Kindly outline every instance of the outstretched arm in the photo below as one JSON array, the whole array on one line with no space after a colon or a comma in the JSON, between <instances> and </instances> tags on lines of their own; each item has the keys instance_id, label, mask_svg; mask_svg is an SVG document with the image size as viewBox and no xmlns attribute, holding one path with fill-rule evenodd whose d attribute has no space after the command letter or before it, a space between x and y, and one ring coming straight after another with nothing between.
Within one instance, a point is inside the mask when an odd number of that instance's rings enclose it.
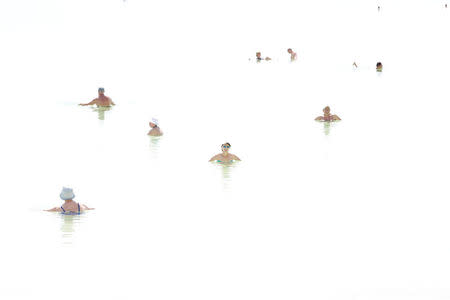
<instances>
[{"instance_id":1,"label":"outstretched arm","mask_svg":"<svg viewBox=\"0 0 450 300\"><path fill-rule=\"evenodd\" d=\"M233 155L233 160L240 161L241 161L241 159L235 155Z\"/></svg>"},{"instance_id":2,"label":"outstretched arm","mask_svg":"<svg viewBox=\"0 0 450 300\"><path fill-rule=\"evenodd\" d=\"M315 120L319 121L324 120L324 117L322 116L318 116L320 117L315 118Z\"/></svg>"},{"instance_id":3,"label":"outstretched arm","mask_svg":"<svg viewBox=\"0 0 450 300\"><path fill-rule=\"evenodd\" d=\"M95 99L88 103L84 104L80 103L79 105L83 106L92 105L96 103L97 99L98 98Z\"/></svg>"},{"instance_id":4,"label":"outstretched arm","mask_svg":"<svg viewBox=\"0 0 450 300\"><path fill-rule=\"evenodd\" d=\"M61 208L59 207L54 207L54 208L46 210L43 211L54 212L60 212L61 210Z\"/></svg>"},{"instance_id":5,"label":"outstretched arm","mask_svg":"<svg viewBox=\"0 0 450 300\"><path fill-rule=\"evenodd\" d=\"M90 208L83 204L81 206L83 210L93 210L96 208Z\"/></svg>"},{"instance_id":6,"label":"outstretched arm","mask_svg":"<svg viewBox=\"0 0 450 300\"><path fill-rule=\"evenodd\" d=\"M335 120L336 121L341 120L337 115L333 115L332 117L334 121Z\"/></svg>"},{"instance_id":7,"label":"outstretched arm","mask_svg":"<svg viewBox=\"0 0 450 300\"><path fill-rule=\"evenodd\" d=\"M218 160L219 156L220 155L216 155L212 157L209 161L210 162Z\"/></svg>"}]
</instances>

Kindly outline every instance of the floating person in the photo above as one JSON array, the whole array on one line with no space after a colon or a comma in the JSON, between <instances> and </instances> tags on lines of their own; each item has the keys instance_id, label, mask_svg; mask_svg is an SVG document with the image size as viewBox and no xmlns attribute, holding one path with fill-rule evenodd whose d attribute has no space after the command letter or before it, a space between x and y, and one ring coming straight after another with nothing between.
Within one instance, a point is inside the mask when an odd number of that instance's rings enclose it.
<instances>
[{"instance_id":1,"label":"floating person","mask_svg":"<svg viewBox=\"0 0 450 300\"><path fill-rule=\"evenodd\" d=\"M259 62L263 60L269 61L272 59L269 57L267 57L263 59L261 56L261 52L256 52L256 58L257 62Z\"/></svg>"},{"instance_id":2,"label":"floating person","mask_svg":"<svg viewBox=\"0 0 450 300\"><path fill-rule=\"evenodd\" d=\"M378 11L380 11L380 6L378 6Z\"/></svg>"},{"instance_id":3,"label":"floating person","mask_svg":"<svg viewBox=\"0 0 450 300\"><path fill-rule=\"evenodd\" d=\"M324 115L325 116L320 116L314 119L317 121L319 121L330 122L342 120L336 115L331 115L330 112L330 108L331 107L327 106L323 109Z\"/></svg>"},{"instance_id":4,"label":"floating person","mask_svg":"<svg viewBox=\"0 0 450 300\"><path fill-rule=\"evenodd\" d=\"M376 67L376 71L378 72L382 72L383 68L383 66L381 62L377 62Z\"/></svg>"},{"instance_id":5,"label":"floating person","mask_svg":"<svg viewBox=\"0 0 450 300\"><path fill-rule=\"evenodd\" d=\"M72 189L70 188L63 187L63 188L60 194L60 198L65 201L63 205L60 207L55 207L51 209L46 210L44 211L55 212L60 212L64 214L79 214L87 210L92 210L95 208L90 208L83 204L80 204L72 200L76 197L75 196Z\"/></svg>"},{"instance_id":6,"label":"floating person","mask_svg":"<svg viewBox=\"0 0 450 300\"><path fill-rule=\"evenodd\" d=\"M82 106L92 105L96 104L99 107L109 107L116 104L110 98L104 95L105 90L103 89L105 88L100 87L98 90L98 97L91 101L91 102L84 104L80 104L82 103L78 104Z\"/></svg>"},{"instance_id":7,"label":"floating person","mask_svg":"<svg viewBox=\"0 0 450 300\"><path fill-rule=\"evenodd\" d=\"M297 58L297 53L295 53L290 47L289 49L288 47L287 52L292 56L290 57L291 61L295 61Z\"/></svg>"},{"instance_id":8,"label":"floating person","mask_svg":"<svg viewBox=\"0 0 450 300\"><path fill-rule=\"evenodd\" d=\"M223 152L212 157L209 161L212 162L229 163L235 161L240 161L240 160L236 155L229 153L229 150L231 147L230 143L225 143L221 145L222 151Z\"/></svg>"},{"instance_id":9,"label":"floating person","mask_svg":"<svg viewBox=\"0 0 450 300\"><path fill-rule=\"evenodd\" d=\"M151 122L149 122L149 126L152 128L148 133L149 136L162 136L163 134L159 126L159 123L157 119L154 118L153 117Z\"/></svg>"},{"instance_id":10,"label":"floating person","mask_svg":"<svg viewBox=\"0 0 450 300\"><path fill-rule=\"evenodd\" d=\"M358 68L358 67L356 63L357 62L353 62L353 66L356 68Z\"/></svg>"}]
</instances>

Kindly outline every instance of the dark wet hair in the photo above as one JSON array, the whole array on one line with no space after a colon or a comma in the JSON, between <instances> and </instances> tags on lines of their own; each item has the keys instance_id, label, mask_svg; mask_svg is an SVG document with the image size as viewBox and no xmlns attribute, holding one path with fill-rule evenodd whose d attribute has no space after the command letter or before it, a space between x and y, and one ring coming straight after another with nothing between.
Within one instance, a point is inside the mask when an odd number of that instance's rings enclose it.
<instances>
[{"instance_id":1,"label":"dark wet hair","mask_svg":"<svg viewBox=\"0 0 450 300\"><path fill-rule=\"evenodd\" d=\"M381 62L377 62L376 66L379 67L377 66L382 66L382 63Z\"/></svg>"},{"instance_id":2,"label":"dark wet hair","mask_svg":"<svg viewBox=\"0 0 450 300\"><path fill-rule=\"evenodd\" d=\"M98 92L103 92L106 90L102 87L100 87L99 89L98 87Z\"/></svg>"},{"instance_id":3,"label":"dark wet hair","mask_svg":"<svg viewBox=\"0 0 450 300\"><path fill-rule=\"evenodd\" d=\"M292 49L290 48L288 48L287 51L291 50L292 52Z\"/></svg>"},{"instance_id":4,"label":"dark wet hair","mask_svg":"<svg viewBox=\"0 0 450 300\"><path fill-rule=\"evenodd\" d=\"M231 144L227 142L223 144L222 143L222 147L226 145L229 145L227 146L231 147Z\"/></svg>"}]
</instances>

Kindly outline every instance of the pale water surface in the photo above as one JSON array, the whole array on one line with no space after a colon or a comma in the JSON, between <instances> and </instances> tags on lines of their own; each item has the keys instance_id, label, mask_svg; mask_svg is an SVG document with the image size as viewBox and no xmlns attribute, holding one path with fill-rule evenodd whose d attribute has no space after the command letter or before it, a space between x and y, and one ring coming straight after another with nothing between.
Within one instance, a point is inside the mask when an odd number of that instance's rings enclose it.
<instances>
[{"instance_id":1,"label":"pale water surface","mask_svg":"<svg viewBox=\"0 0 450 300\"><path fill-rule=\"evenodd\" d=\"M450 299L450 211L448 183L450 166L449 121L449 45L450 13L440 1L383 1L381 13L377 13L377 1L276 1L226 1L167 1L161 3L142 1L45 1L1 2L1 30L4 45L0 51L2 153L1 158L1 204L0 299L276 299ZM41 211L62 204L58 197L62 185L74 187L77 200L97 209L80 216L65 216ZM225 141L243 161L231 166L207 163ZM99 85L118 104L109 111L77 106L94 98ZM329 125L313 121L326 104L342 118L341 122ZM158 117L165 135L157 139L146 136L150 117ZM255 64L253 58L256 50L274 58L273 62ZM297 51L300 59L291 65L286 57L288 46ZM384 73L374 72L376 61L384 62ZM353 60L361 67L352 70Z\"/></svg>"}]
</instances>

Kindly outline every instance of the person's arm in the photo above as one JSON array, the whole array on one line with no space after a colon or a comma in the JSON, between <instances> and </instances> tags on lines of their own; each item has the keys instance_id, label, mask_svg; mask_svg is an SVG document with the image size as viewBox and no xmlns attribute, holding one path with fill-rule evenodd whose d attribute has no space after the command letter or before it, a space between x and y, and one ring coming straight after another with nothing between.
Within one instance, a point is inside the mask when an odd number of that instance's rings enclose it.
<instances>
[{"instance_id":1,"label":"person's arm","mask_svg":"<svg viewBox=\"0 0 450 300\"><path fill-rule=\"evenodd\" d=\"M54 207L54 208L46 210L43 211L52 212L60 212L61 210L61 208L59 207Z\"/></svg>"},{"instance_id":2,"label":"person's arm","mask_svg":"<svg viewBox=\"0 0 450 300\"><path fill-rule=\"evenodd\" d=\"M219 154L214 156L208 161L210 162L218 160L218 159L220 155Z\"/></svg>"},{"instance_id":3,"label":"person's arm","mask_svg":"<svg viewBox=\"0 0 450 300\"><path fill-rule=\"evenodd\" d=\"M324 117L322 116L320 116L314 119L317 121L325 120L324 119Z\"/></svg>"},{"instance_id":4,"label":"person's arm","mask_svg":"<svg viewBox=\"0 0 450 300\"><path fill-rule=\"evenodd\" d=\"M84 104L80 103L79 105L83 106L92 105L96 103L97 99L98 98L95 99L88 103Z\"/></svg>"},{"instance_id":5,"label":"person's arm","mask_svg":"<svg viewBox=\"0 0 450 300\"><path fill-rule=\"evenodd\" d=\"M341 120L337 115L333 115L333 120L337 120L335 121Z\"/></svg>"},{"instance_id":6,"label":"person's arm","mask_svg":"<svg viewBox=\"0 0 450 300\"><path fill-rule=\"evenodd\" d=\"M241 161L241 159L235 155L233 155L233 160L240 161Z\"/></svg>"},{"instance_id":7,"label":"person's arm","mask_svg":"<svg viewBox=\"0 0 450 300\"><path fill-rule=\"evenodd\" d=\"M93 210L96 208L90 208L83 204L81 206L83 211L84 210Z\"/></svg>"}]
</instances>

